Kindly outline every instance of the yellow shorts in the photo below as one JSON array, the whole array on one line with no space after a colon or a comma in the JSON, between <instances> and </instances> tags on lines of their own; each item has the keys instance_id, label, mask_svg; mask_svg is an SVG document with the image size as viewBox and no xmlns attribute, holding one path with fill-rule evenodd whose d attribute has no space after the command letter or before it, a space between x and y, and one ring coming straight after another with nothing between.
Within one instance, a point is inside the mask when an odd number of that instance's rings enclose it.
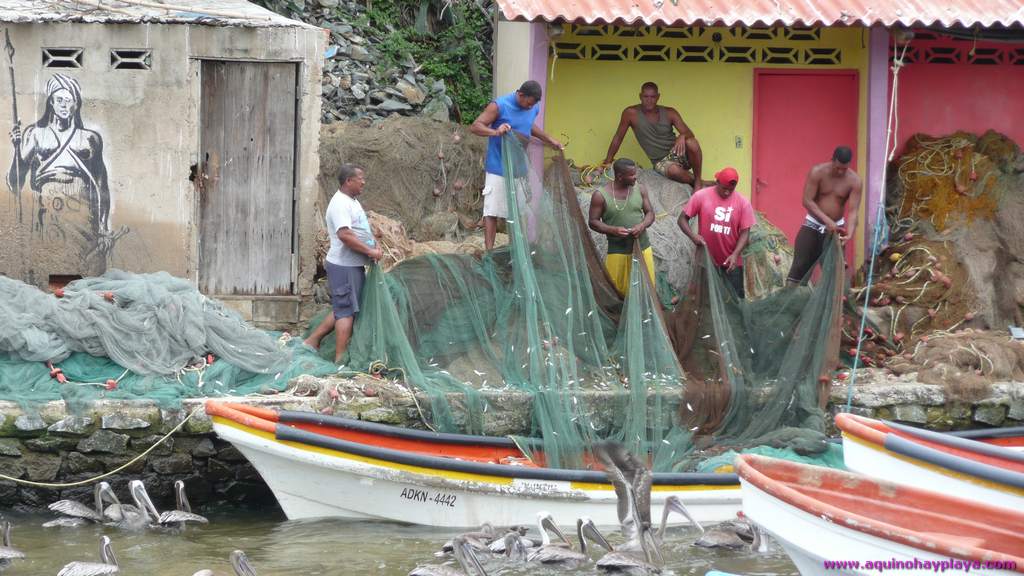
<instances>
[{"instance_id":1,"label":"yellow shorts","mask_svg":"<svg viewBox=\"0 0 1024 576\"><path fill-rule=\"evenodd\" d=\"M613 284L619 293L624 296L628 293L632 261L633 257L632 254L608 254L605 261L606 268ZM642 251L642 255L648 269L652 282L654 281L654 270L653 249L650 247Z\"/></svg>"}]
</instances>

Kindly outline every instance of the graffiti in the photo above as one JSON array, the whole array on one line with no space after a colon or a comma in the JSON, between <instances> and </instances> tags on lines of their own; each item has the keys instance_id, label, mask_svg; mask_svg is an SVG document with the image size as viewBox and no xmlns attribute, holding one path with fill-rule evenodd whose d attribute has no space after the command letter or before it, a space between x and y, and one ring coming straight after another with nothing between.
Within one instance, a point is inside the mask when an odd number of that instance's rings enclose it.
<instances>
[{"instance_id":1,"label":"graffiti","mask_svg":"<svg viewBox=\"0 0 1024 576\"><path fill-rule=\"evenodd\" d=\"M126 227L114 232L110 226L111 200L106 167L103 156L103 138L99 132L85 127L82 118L83 95L79 81L65 74L55 73L47 82L45 89L45 109L39 119L22 130L14 104L14 126L10 133L14 154L7 178L9 188L19 200L19 221L24 225L24 218L30 219L33 251L46 250L54 272L66 273L76 272L84 276L101 274L106 269L114 243L128 231ZM22 192L27 182L31 200L23 218L21 212ZM8 45L8 54L13 66L13 48Z\"/></svg>"}]
</instances>

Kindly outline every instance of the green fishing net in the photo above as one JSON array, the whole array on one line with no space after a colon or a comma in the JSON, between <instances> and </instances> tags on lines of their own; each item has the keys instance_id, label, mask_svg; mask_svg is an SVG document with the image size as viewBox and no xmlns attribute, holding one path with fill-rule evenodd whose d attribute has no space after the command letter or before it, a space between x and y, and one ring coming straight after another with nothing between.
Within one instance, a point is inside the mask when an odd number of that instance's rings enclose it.
<instances>
[{"instance_id":1,"label":"green fishing net","mask_svg":"<svg viewBox=\"0 0 1024 576\"><path fill-rule=\"evenodd\" d=\"M842 281L842 262L838 248L830 244L821 260L822 274L814 286L780 290L757 301L741 301L702 251L692 287L675 308L668 311L635 252L628 295L621 297L611 285L582 216L564 159L558 153L532 165L541 155L506 136L503 148L510 245L476 257L465 255L430 255L403 261L387 273L371 268L363 292L363 301L343 363L347 369L394 375L430 399L424 411L428 424L439 431L483 433L488 391L520 394L530 398L531 431L518 442L535 461L551 467L580 468L588 466L591 445L607 438L626 443L635 453L647 455L656 471L695 469L703 458L768 442L793 447L803 453L826 452L820 379L833 369L838 345L838 306ZM324 339L321 355L332 359L333 338Z\"/></svg>"}]
</instances>

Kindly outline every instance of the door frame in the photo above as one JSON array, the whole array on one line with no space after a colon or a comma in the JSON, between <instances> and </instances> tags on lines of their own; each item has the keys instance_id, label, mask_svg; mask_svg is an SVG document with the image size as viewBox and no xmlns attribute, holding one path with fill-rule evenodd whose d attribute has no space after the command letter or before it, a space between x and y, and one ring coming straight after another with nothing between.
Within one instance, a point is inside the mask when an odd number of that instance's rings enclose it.
<instances>
[{"instance_id":1,"label":"door frame","mask_svg":"<svg viewBox=\"0 0 1024 576\"><path fill-rule=\"evenodd\" d=\"M239 58L221 57L194 56L188 58L190 70L189 75L194 81L194 87L191 91L195 104L195 147L194 162L196 178L201 178L203 174L202 108L203 104L202 76L204 62L220 62L270 64L291 64L295 66L295 100L293 108L294 119L292 184L291 199L291 229L290 295L297 296L301 292L298 285L299 265L299 247L300 155L303 151L301 134L304 123L302 111L303 89L303 80L309 72L309 66L304 59L296 58L262 58L243 57ZM195 235L191 243L194 264L190 268L195 271L192 282L197 289L201 284L200 271L202 202L197 188L193 182L193 222L195 222ZM268 295L244 294L237 297L250 298L279 298L285 295ZM222 294L231 297L236 295Z\"/></svg>"},{"instance_id":2,"label":"door frame","mask_svg":"<svg viewBox=\"0 0 1024 576\"><path fill-rule=\"evenodd\" d=\"M754 68L753 87L753 116L751 155L751 204L754 209L758 209L759 199L759 172L757 148L758 144L758 135L760 128L759 102L760 98L759 81L761 77L770 76L844 76L851 77L854 81L856 100L855 142L850 143L855 151L860 148L861 108L860 71L855 68L827 69L823 68ZM845 244L844 254L848 268L854 267L856 236ZM866 190L862 190L862 198L859 210L865 210ZM855 153L855 160L861 161L861 155ZM859 227L863 232L865 228L863 223Z\"/></svg>"}]
</instances>

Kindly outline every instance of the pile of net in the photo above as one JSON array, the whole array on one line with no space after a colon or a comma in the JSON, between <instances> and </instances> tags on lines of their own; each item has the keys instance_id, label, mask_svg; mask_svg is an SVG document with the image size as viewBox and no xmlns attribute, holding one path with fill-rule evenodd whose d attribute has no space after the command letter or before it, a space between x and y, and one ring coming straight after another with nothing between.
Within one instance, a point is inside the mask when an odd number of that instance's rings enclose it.
<instances>
[{"instance_id":1,"label":"pile of net","mask_svg":"<svg viewBox=\"0 0 1024 576\"><path fill-rule=\"evenodd\" d=\"M946 385L947 397L954 400L973 401L986 397L993 382L1024 381L1024 343L1015 340L1005 333L969 330L953 333L940 332L922 338L906 354L893 358L888 365L895 374L917 373L917 380L925 383Z\"/></svg>"},{"instance_id":2,"label":"pile of net","mask_svg":"<svg viewBox=\"0 0 1024 576\"><path fill-rule=\"evenodd\" d=\"M0 276L0 316L6 320L0 327L0 400L16 401L27 407L62 398L77 405L96 398L151 399L170 406L184 398L282 391L291 377L304 373L323 374L334 372L334 367L314 354L246 324L235 312L199 293L189 282L164 273L134 274L112 269L102 276L74 281L54 295L22 282Z\"/></svg>"},{"instance_id":3,"label":"pile of net","mask_svg":"<svg viewBox=\"0 0 1024 576\"><path fill-rule=\"evenodd\" d=\"M520 444L537 462L551 467L586 468L593 443L608 439L620 441L651 461L656 471L694 469L708 447L742 449L766 443L810 453L826 453L822 385L837 361L842 264L838 246L829 245L822 259L822 280L813 287L782 290L755 301L740 300L702 251L686 292L672 309L663 309L651 279L635 253L628 294L623 300L611 285L583 217L567 165L560 154L548 159L548 167L532 167L520 142L507 136L502 150L509 210L509 245L483 254L434 254L404 260L387 272L376 266L368 274L354 333L343 359L346 368L400 378L430 398L423 410L429 425L440 431L480 433L487 406L480 390L512 390L530 395L532 431ZM332 338L326 338L321 353L333 358Z\"/></svg>"}]
</instances>

